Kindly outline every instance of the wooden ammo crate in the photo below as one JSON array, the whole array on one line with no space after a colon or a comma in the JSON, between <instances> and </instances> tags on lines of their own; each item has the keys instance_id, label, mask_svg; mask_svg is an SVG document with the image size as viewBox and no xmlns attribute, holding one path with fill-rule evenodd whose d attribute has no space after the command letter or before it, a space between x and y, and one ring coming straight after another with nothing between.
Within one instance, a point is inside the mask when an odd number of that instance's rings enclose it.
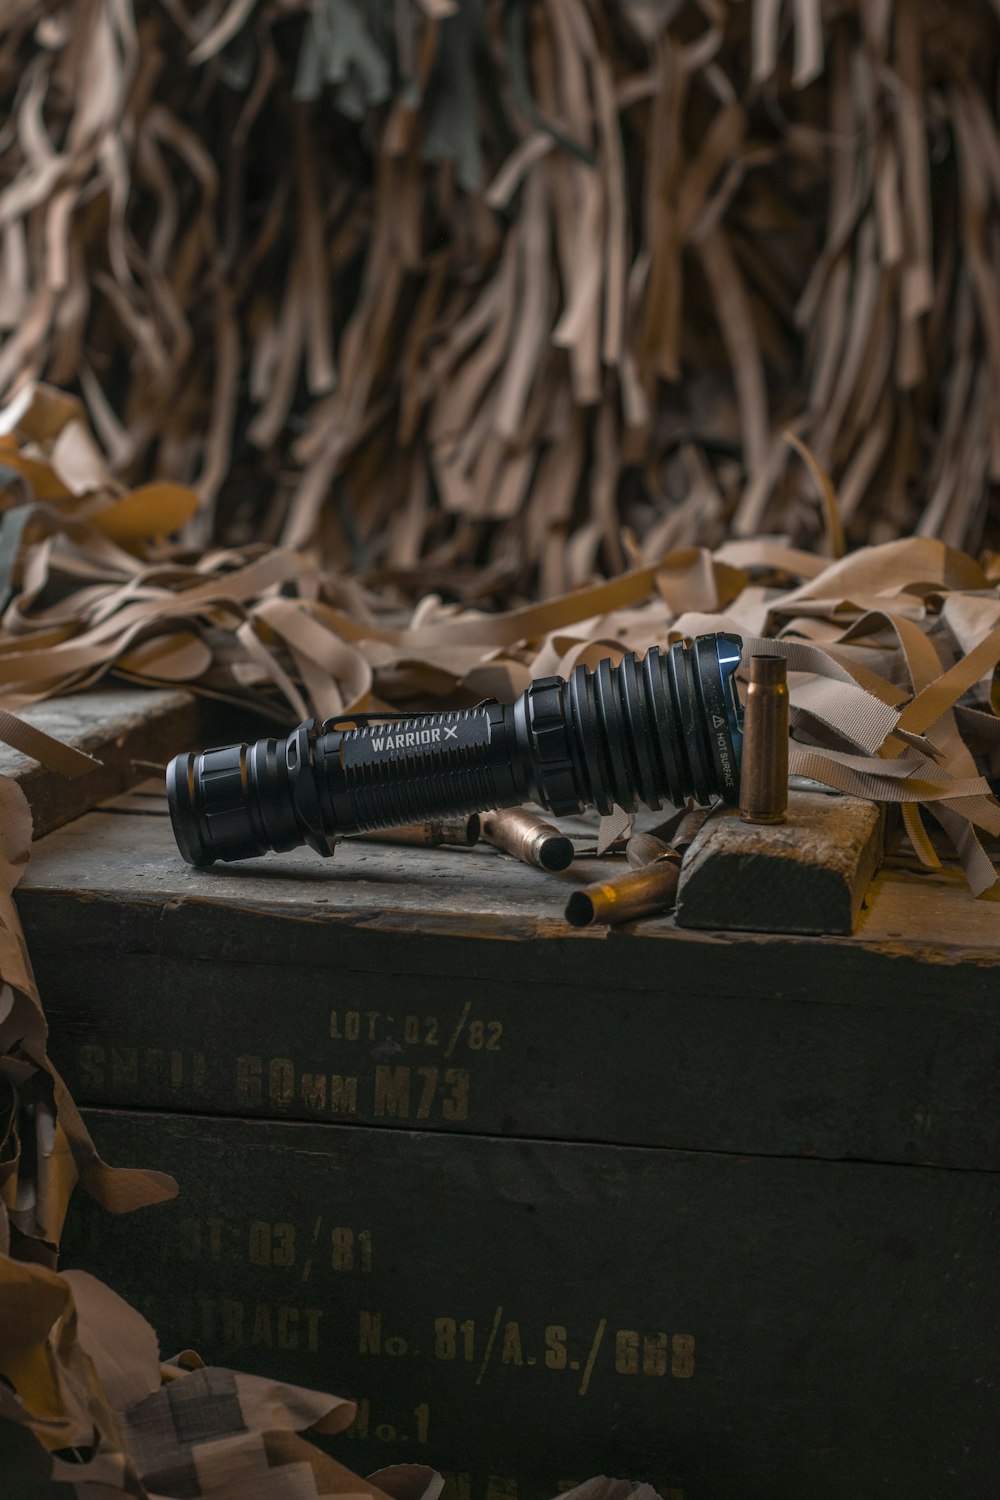
<instances>
[{"instance_id":1,"label":"wooden ammo crate","mask_svg":"<svg viewBox=\"0 0 1000 1500\"><path fill-rule=\"evenodd\" d=\"M359 1469L418 1455L450 1472L458 1496L533 1500L601 1470L651 1479L670 1500L865 1500L869 1497L979 1497L996 1492L1000 1463L997 1240L1000 1179L998 912L946 878L883 872L854 939L684 933L664 918L627 932L570 931L559 917L568 888L594 866L553 878L480 849L446 853L354 844L326 863L305 852L206 873L187 870L175 852L161 799L139 792L75 822L39 843L18 900L52 1027L52 1051L108 1158L170 1169L183 1187L179 1202L114 1221L80 1200L70 1220L67 1261L95 1269L151 1316L168 1350L192 1344L210 1359L358 1396L362 1419L337 1450Z\"/></svg>"}]
</instances>

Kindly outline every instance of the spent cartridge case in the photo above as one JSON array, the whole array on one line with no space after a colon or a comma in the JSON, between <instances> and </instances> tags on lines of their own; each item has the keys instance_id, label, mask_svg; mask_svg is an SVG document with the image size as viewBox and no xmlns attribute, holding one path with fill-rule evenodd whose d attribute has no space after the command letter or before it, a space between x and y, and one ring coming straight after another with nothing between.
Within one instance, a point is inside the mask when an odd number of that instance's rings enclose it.
<instances>
[{"instance_id":1,"label":"spent cartridge case","mask_svg":"<svg viewBox=\"0 0 1000 1500\"><path fill-rule=\"evenodd\" d=\"M671 851L682 854L693 842L704 825L713 815L716 809L709 807L693 807L676 813L664 822L640 835L634 835L635 839L652 839L664 847L657 851L657 857L660 853ZM635 856L628 861L635 867L639 867L641 856L640 851L648 846L638 845ZM625 853L628 859L628 846ZM649 849L652 856L652 844ZM647 858L641 862L650 862Z\"/></svg>"},{"instance_id":2,"label":"spent cartridge case","mask_svg":"<svg viewBox=\"0 0 1000 1500\"><path fill-rule=\"evenodd\" d=\"M680 874L680 856L671 851L643 867L604 881L596 882L573 892L567 903L565 914L568 922L577 927L586 927L595 923L618 924L665 911L674 905Z\"/></svg>"},{"instance_id":3,"label":"spent cartridge case","mask_svg":"<svg viewBox=\"0 0 1000 1500\"><path fill-rule=\"evenodd\" d=\"M524 862L551 871L565 870L573 860L575 851L572 840L552 825L523 808L493 809L481 815L482 840Z\"/></svg>"},{"instance_id":4,"label":"spent cartridge case","mask_svg":"<svg viewBox=\"0 0 1000 1500\"><path fill-rule=\"evenodd\" d=\"M634 869L641 869L664 855L672 852L672 846L664 840L649 833L641 833L631 837L627 843L625 852L628 865Z\"/></svg>"},{"instance_id":5,"label":"spent cartridge case","mask_svg":"<svg viewBox=\"0 0 1000 1500\"><path fill-rule=\"evenodd\" d=\"M746 696L740 794L740 813L745 821L761 824L775 824L785 821L788 801L788 750L789 704L786 660L777 656L755 655L751 658L749 684Z\"/></svg>"},{"instance_id":6,"label":"spent cartridge case","mask_svg":"<svg viewBox=\"0 0 1000 1500\"><path fill-rule=\"evenodd\" d=\"M481 819L477 813L470 815L368 831L356 836L366 841L375 841L393 844L423 847L436 847L442 845L469 847L477 843L480 836Z\"/></svg>"}]
</instances>

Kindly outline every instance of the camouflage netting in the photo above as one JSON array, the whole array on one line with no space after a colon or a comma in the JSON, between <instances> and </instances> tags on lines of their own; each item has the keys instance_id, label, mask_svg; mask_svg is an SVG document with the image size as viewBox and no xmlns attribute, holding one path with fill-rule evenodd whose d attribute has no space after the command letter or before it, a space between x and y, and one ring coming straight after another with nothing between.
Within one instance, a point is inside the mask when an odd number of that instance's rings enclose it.
<instances>
[{"instance_id":1,"label":"camouflage netting","mask_svg":"<svg viewBox=\"0 0 1000 1500\"><path fill-rule=\"evenodd\" d=\"M440 584L467 597L547 595L690 544L776 531L807 547L820 537L833 479L848 540L880 542L917 531L975 551L989 537L989 500L1000 471L1000 148L995 117L999 6L963 0L407 0L6 0L0 8L0 399L38 375L80 392L117 476L129 484L157 476L195 484L204 503L189 540L320 542L324 562L383 582Z\"/></svg>"}]
</instances>

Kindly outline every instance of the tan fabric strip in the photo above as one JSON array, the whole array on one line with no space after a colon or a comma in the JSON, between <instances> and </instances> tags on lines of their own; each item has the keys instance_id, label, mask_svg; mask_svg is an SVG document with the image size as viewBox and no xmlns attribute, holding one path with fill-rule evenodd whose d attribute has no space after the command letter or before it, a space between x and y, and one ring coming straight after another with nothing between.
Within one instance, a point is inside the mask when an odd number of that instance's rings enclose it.
<instances>
[{"instance_id":1,"label":"tan fabric strip","mask_svg":"<svg viewBox=\"0 0 1000 1500\"><path fill-rule=\"evenodd\" d=\"M945 830L958 852L968 884L974 896L979 897L992 890L996 886L1000 876L987 855L970 823L951 809L948 804L938 802L929 806L929 810Z\"/></svg>"},{"instance_id":2,"label":"tan fabric strip","mask_svg":"<svg viewBox=\"0 0 1000 1500\"><path fill-rule=\"evenodd\" d=\"M820 781L848 794L871 800L890 802L932 802L989 795L990 789L985 777L951 781L935 780L914 774L921 769L918 763L903 763L906 770L885 772L884 767L902 764L841 755L836 752L792 746L790 750L790 772Z\"/></svg>"},{"instance_id":3,"label":"tan fabric strip","mask_svg":"<svg viewBox=\"0 0 1000 1500\"><path fill-rule=\"evenodd\" d=\"M990 668L995 668L1000 659L1000 626L992 631L960 661L921 692L903 711L900 717L900 726L918 733L927 729L967 691L974 687Z\"/></svg>"},{"instance_id":4,"label":"tan fabric strip","mask_svg":"<svg viewBox=\"0 0 1000 1500\"><path fill-rule=\"evenodd\" d=\"M0 741L28 756L50 769L72 778L86 774L101 766L101 761L51 736L5 709L0 708Z\"/></svg>"},{"instance_id":5,"label":"tan fabric strip","mask_svg":"<svg viewBox=\"0 0 1000 1500\"><path fill-rule=\"evenodd\" d=\"M782 656L787 660L789 670L814 673L844 682L853 683L883 702L893 706L902 702L907 696L905 690L890 682L857 663L838 660L833 647L822 648L786 638L745 637L743 651L743 663L747 666L752 654Z\"/></svg>"},{"instance_id":6,"label":"tan fabric strip","mask_svg":"<svg viewBox=\"0 0 1000 1500\"><path fill-rule=\"evenodd\" d=\"M847 737L862 749L875 754L898 725L899 714L894 708L854 684L832 680L817 675L803 680L789 683L790 702L794 708L803 710Z\"/></svg>"}]
</instances>

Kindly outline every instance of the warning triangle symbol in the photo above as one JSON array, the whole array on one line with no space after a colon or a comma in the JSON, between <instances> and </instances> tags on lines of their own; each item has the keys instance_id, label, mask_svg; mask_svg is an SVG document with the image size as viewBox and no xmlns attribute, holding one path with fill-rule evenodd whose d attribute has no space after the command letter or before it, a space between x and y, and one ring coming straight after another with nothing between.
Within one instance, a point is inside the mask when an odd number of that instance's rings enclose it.
<instances>
[{"instance_id":1,"label":"warning triangle symbol","mask_svg":"<svg viewBox=\"0 0 1000 1500\"><path fill-rule=\"evenodd\" d=\"M724 725L725 721L723 717L716 714L713 717L713 726L718 729Z\"/></svg>"}]
</instances>

